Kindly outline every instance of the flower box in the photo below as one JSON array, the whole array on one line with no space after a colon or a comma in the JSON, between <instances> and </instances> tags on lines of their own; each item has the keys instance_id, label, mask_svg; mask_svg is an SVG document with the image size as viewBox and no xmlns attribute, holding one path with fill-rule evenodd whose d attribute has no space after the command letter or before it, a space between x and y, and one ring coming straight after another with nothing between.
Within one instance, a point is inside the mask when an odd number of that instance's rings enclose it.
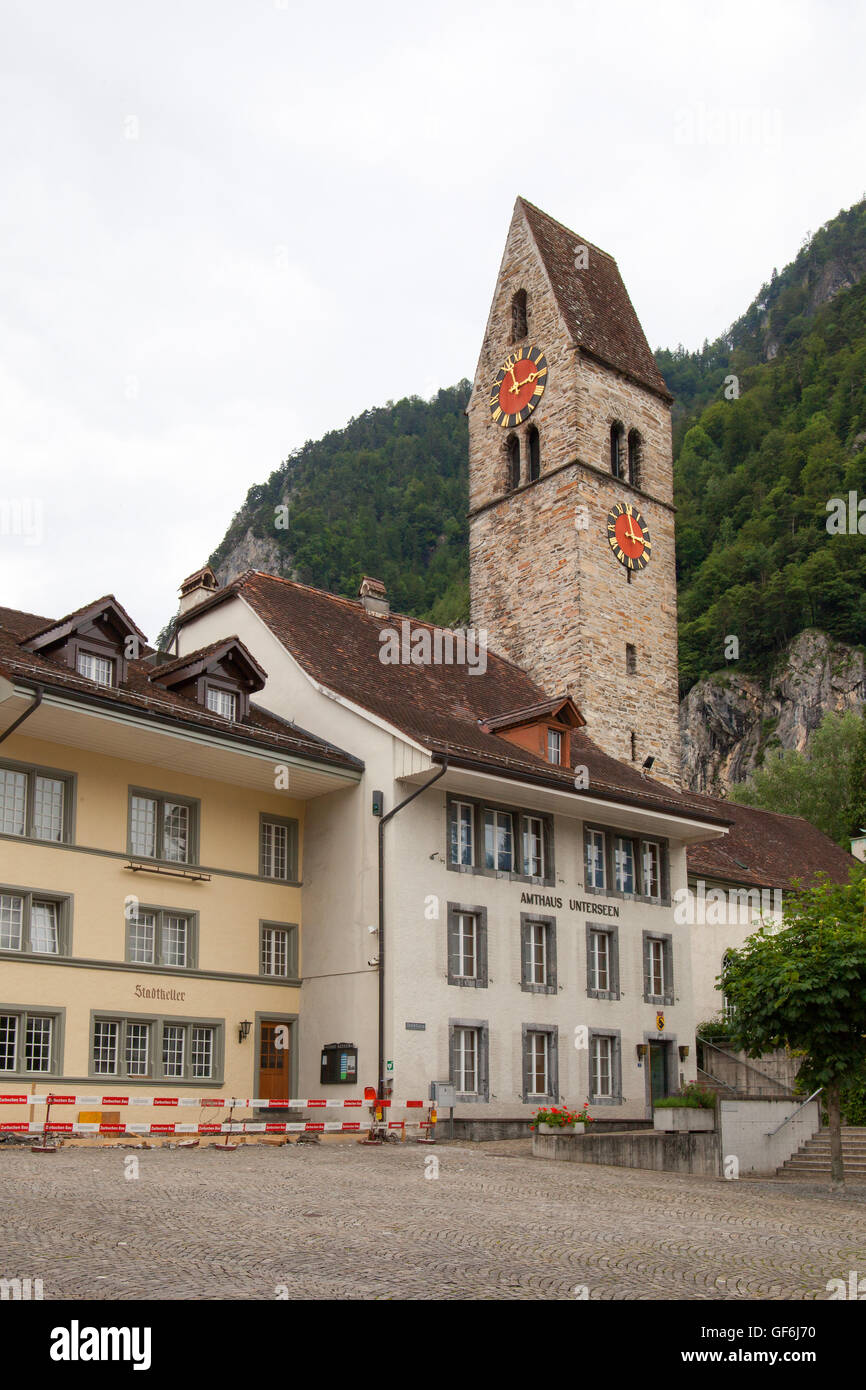
<instances>
[{"instance_id":1,"label":"flower box","mask_svg":"<svg viewBox=\"0 0 866 1390\"><path fill-rule=\"evenodd\" d=\"M712 1132L715 1126L715 1110L697 1107L681 1107L655 1107L653 1113L653 1126L656 1131L673 1132Z\"/></svg>"},{"instance_id":2,"label":"flower box","mask_svg":"<svg viewBox=\"0 0 866 1390\"><path fill-rule=\"evenodd\" d=\"M583 1134L586 1128L585 1124L581 1123L575 1123L568 1125L550 1125L541 1121L537 1128L537 1133L546 1135Z\"/></svg>"}]
</instances>

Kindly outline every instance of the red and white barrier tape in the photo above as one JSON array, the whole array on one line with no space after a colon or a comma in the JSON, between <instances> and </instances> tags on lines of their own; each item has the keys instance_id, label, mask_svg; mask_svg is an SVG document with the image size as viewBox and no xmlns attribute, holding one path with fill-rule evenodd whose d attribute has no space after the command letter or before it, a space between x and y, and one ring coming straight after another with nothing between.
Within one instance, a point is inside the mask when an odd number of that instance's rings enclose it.
<instances>
[{"instance_id":1,"label":"red and white barrier tape","mask_svg":"<svg viewBox=\"0 0 866 1390\"><path fill-rule=\"evenodd\" d=\"M358 1098L346 1099L299 1099L289 1098L275 1099L230 1097L226 1098L171 1096L141 1097L134 1095L115 1094L82 1096L62 1093L43 1095L31 1095L19 1093L0 1094L0 1105L31 1104L73 1105L112 1108L127 1106L189 1106L228 1109L233 1108L297 1108L302 1109L329 1108L362 1108L366 1106L385 1108L423 1108L431 1103L420 1100L397 1101L389 1099L372 1101Z\"/></svg>"},{"instance_id":2,"label":"red and white barrier tape","mask_svg":"<svg viewBox=\"0 0 866 1390\"><path fill-rule=\"evenodd\" d=\"M0 1123L0 1132L36 1134L90 1134L101 1135L138 1134L145 1135L255 1133L326 1132L358 1132L369 1128L369 1122L335 1121L331 1122L241 1122L214 1124L115 1124L50 1122L46 1125L39 1122ZM388 1121L388 1129L413 1128L433 1128L432 1121Z\"/></svg>"}]
</instances>

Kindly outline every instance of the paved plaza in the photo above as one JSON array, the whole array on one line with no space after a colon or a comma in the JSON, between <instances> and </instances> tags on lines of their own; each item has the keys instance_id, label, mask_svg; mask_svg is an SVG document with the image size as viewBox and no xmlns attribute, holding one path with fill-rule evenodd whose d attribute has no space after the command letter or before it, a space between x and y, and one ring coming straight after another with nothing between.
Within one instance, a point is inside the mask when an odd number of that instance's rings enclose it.
<instances>
[{"instance_id":1,"label":"paved plaza","mask_svg":"<svg viewBox=\"0 0 866 1390\"><path fill-rule=\"evenodd\" d=\"M512 1144L362 1147L354 1142L243 1148L228 1154L198 1149L71 1148L36 1157L25 1147L0 1146L0 1190L3 1194L0 1278L42 1278L45 1300L212 1299L498 1300L503 1299L827 1299L826 1281L866 1271L866 1204L863 1192L840 1197L787 1184L720 1181L531 1159L524 1140Z\"/></svg>"}]
</instances>

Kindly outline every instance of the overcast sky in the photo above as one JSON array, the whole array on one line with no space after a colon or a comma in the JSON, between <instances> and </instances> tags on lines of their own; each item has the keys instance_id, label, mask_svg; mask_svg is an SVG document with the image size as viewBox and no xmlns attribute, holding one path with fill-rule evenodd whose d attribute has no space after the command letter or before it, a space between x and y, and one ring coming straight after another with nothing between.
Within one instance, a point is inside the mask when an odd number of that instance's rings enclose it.
<instances>
[{"instance_id":1,"label":"overcast sky","mask_svg":"<svg viewBox=\"0 0 866 1390\"><path fill-rule=\"evenodd\" d=\"M863 6L836 0L616 3L500 0L497 4L270 0L0 0L2 179L0 183L0 603L55 617L113 591L151 639L175 608L178 581L207 560L252 483L264 480L292 449L374 405L472 377L515 196L520 193L616 257L651 345L698 347L739 316L772 270L793 258L805 236L866 192Z\"/></svg>"}]
</instances>

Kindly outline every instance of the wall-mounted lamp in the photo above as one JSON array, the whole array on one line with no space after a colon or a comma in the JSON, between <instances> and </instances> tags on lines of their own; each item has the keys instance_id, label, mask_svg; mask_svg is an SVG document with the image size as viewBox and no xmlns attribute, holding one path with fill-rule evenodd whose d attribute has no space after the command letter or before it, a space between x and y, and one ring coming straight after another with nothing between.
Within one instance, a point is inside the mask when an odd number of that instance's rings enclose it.
<instances>
[{"instance_id":1,"label":"wall-mounted lamp","mask_svg":"<svg viewBox=\"0 0 866 1390\"><path fill-rule=\"evenodd\" d=\"M244 1020L238 1024L238 1039L239 1043L243 1042L248 1037L252 1025L250 1020Z\"/></svg>"},{"instance_id":2,"label":"wall-mounted lamp","mask_svg":"<svg viewBox=\"0 0 866 1390\"><path fill-rule=\"evenodd\" d=\"M647 1045L644 1043L640 1043L636 1045L636 1054L638 1062L640 1062L646 1057L647 1049Z\"/></svg>"},{"instance_id":3,"label":"wall-mounted lamp","mask_svg":"<svg viewBox=\"0 0 866 1390\"><path fill-rule=\"evenodd\" d=\"M689 1055L690 1049L688 1045L680 1045L678 1049L680 1061L684 1061Z\"/></svg>"}]
</instances>

